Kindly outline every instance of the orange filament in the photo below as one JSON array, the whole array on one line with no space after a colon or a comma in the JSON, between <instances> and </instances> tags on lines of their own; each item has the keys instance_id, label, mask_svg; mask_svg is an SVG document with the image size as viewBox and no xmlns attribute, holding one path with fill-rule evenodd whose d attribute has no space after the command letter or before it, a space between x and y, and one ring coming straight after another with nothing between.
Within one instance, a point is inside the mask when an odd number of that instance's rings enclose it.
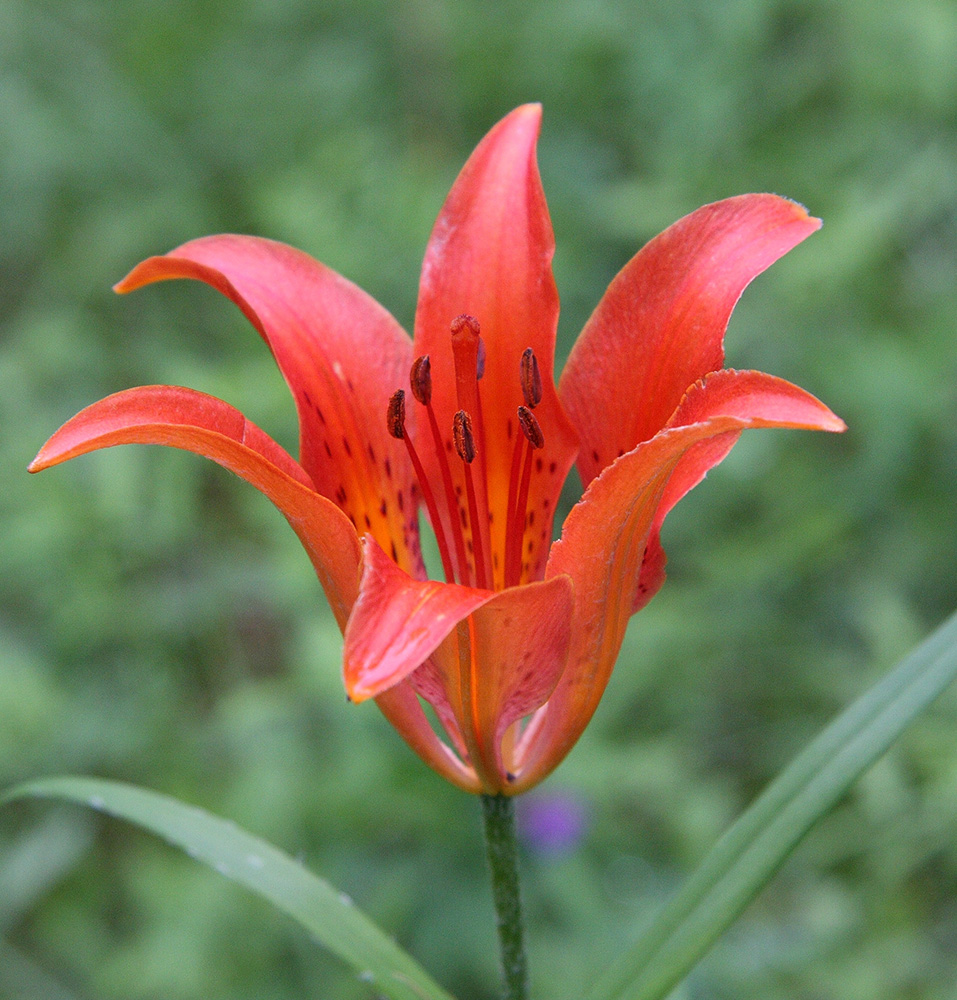
<instances>
[{"instance_id":1,"label":"orange filament","mask_svg":"<svg viewBox=\"0 0 957 1000\"><path fill-rule=\"evenodd\" d=\"M476 586L482 589L489 589L484 554L479 547L481 542L477 527L480 523L478 503L472 474L471 465L476 456L476 450L470 415L461 409L454 415L454 442L456 451L464 465L464 474L470 522L472 527L472 541Z\"/></svg>"},{"instance_id":2,"label":"orange filament","mask_svg":"<svg viewBox=\"0 0 957 1000\"><path fill-rule=\"evenodd\" d=\"M434 528L445 576L447 582L454 582L454 574L449 550L438 514L434 496L420 460L412 443L405 431L405 391L399 388L390 399L387 416L389 432L393 437L404 441L417 478L419 482L424 501Z\"/></svg>"},{"instance_id":3,"label":"orange filament","mask_svg":"<svg viewBox=\"0 0 957 1000\"><path fill-rule=\"evenodd\" d=\"M505 560L503 582L505 587L513 586L518 582L517 578L518 574L513 571L514 553L517 546L520 551L521 543L520 523L523 527L525 511L517 512L517 505L523 452L528 445L523 435L516 433L509 479L509 490L507 502L507 514L505 538Z\"/></svg>"},{"instance_id":4,"label":"orange filament","mask_svg":"<svg viewBox=\"0 0 957 1000\"><path fill-rule=\"evenodd\" d=\"M522 547L526 523L528 499L533 457L533 452L544 446L544 437L537 420L528 407L520 406L517 411L518 421L523 434L524 452L524 459L521 478L511 521L512 535L506 540L506 585L514 585L520 583L522 567ZM513 459L513 476L516 472L516 463ZM514 484L510 483L510 495Z\"/></svg>"},{"instance_id":5,"label":"orange filament","mask_svg":"<svg viewBox=\"0 0 957 1000\"><path fill-rule=\"evenodd\" d=\"M468 561L457 501L450 469L440 430L431 403L432 389L430 360L428 354L414 360L410 375L410 382L414 398L422 405L426 407L436 456L444 488L447 511L459 569L459 582L464 584L468 582ZM429 511L434 526L438 524L437 512ZM415 475L422 477L417 469Z\"/></svg>"},{"instance_id":6,"label":"orange filament","mask_svg":"<svg viewBox=\"0 0 957 1000\"><path fill-rule=\"evenodd\" d=\"M520 381L522 390L527 406L531 409L540 403L542 396L542 384L539 367L533 350L530 346L523 352L520 364Z\"/></svg>"},{"instance_id":7,"label":"orange filament","mask_svg":"<svg viewBox=\"0 0 957 1000\"><path fill-rule=\"evenodd\" d=\"M509 482L506 534L505 585L510 587L520 581L522 543L526 519L528 490L531 472L531 449L542 445L532 445L527 426L529 416L534 422L539 438L542 434L530 412L542 399L542 384L538 363L533 349L529 347L523 352L520 363L520 383L526 406L519 408L518 419L524 435L516 437ZM522 457L523 450L526 457L523 468ZM520 479L519 469L524 468ZM528 416L523 419L523 410Z\"/></svg>"}]
</instances>

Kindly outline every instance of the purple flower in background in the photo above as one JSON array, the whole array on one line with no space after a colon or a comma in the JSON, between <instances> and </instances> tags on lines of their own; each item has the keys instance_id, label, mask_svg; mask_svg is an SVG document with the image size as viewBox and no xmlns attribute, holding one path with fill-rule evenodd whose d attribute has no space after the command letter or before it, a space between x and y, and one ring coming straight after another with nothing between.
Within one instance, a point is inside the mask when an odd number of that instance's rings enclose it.
<instances>
[{"instance_id":1,"label":"purple flower in background","mask_svg":"<svg viewBox=\"0 0 957 1000\"><path fill-rule=\"evenodd\" d=\"M517 802L517 820L519 834L528 847L537 854L552 856L565 855L576 849L588 826L588 809L580 797L570 792L541 792L525 796Z\"/></svg>"}]
</instances>

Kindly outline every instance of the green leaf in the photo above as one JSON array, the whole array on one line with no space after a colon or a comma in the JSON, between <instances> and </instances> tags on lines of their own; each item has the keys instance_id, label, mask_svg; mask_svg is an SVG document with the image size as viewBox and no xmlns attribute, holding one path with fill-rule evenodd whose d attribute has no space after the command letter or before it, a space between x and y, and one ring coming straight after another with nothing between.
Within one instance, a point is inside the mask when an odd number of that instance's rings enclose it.
<instances>
[{"instance_id":1,"label":"green leaf","mask_svg":"<svg viewBox=\"0 0 957 1000\"><path fill-rule=\"evenodd\" d=\"M951 617L891 672L841 714L789 765L721 838L701 866L649 927L644 936L600 977L586 1000L664 1000L772 877L811 826L826 814L862 773L881 756L919 713L929 706L957 676L957 615Z\"/></svg>"},{"instance_id":2,"label":"green leaf","mask_svg":"<svg viewBox=\"0 0 957 1000\"><path fill-rule=\"evenodd\" d=\"M353 905L352 901L273 846L226 821L167 796L125 784L89 778L63 777L43 779L18 786L0 798L0 804L28 797L65 799L92 807L144 827L274 904L278 908L294 918L328 949L353 967L377 994L397 1000L451 1000L451 996L434 983L419 965Z\"/></svg>"}]
</instances>

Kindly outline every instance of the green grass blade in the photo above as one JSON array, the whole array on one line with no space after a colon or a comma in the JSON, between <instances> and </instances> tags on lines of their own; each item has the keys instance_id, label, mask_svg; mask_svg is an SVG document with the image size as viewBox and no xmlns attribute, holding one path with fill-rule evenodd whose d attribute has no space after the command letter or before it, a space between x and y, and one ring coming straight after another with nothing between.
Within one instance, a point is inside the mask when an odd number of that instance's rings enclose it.
<instances>
[{"instance_id":1,"label":"green grass blade","mask_svg":"<svg viewBox=\"0 0 957 1000\"><path fill-rule=\"evenodd\" d=\"M763 888L811 826L826 814L860 775L879 758L919 713L929 706L957 676L957 615L951 617L891 672L840 715L791 763L721 838L703 864L650 926L644 936L600 977L587 1000L663 1000Z\"/></svg>"},{"instance_id":2,"label":"green grass blade","mask_svg":"<svg viewBox=\"0 0 957 1000\"><path fill-rule=\"evenodd\" d=\"M55 798L87 805L145 828L261 896L298 921L329 950L351 965L376 994L396 1000L451 1000L451 996L434 983L421 967L339 892L273 846L226 821L167 796L125 784L89 778L63 777L43 779L18 786L0 798L0 804L29 797Z\"/></svg>"}]
</instances>

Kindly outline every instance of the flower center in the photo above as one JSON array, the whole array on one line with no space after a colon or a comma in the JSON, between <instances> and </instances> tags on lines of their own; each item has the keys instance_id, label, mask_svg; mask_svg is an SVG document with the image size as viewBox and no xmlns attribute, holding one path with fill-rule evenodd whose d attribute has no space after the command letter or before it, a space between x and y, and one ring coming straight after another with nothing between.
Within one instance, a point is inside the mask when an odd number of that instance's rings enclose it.
<instances>
[{"instance_id":1,"label":"flower center","mask_svg":"<svg viewBox=\"0 0 957 1000\"><path fill-rule=\"evenodd\" d=\"M405 428L405 391L399 388L390 399L387 418L389 434L405 443L437 541L446 580L483 589L514 586L521 581L522 553L534 451L544 447L544 436L532 410L542 399L541 377L534 351L528 347L521 356L518 375L525 404L517 407L517 424L523 433L515 435L508 489L504 554L495 559L491 550L487 456L480 384L484 371L484 345L476 318L462 314L450 324L458 409L453 418L451 450L445 446L432 403L431 365L428 354L414 360L410 374L411 395L426 412L440 483L430 482L420 458ZM451 461L461 461L461 478L464 482L464 506L453 482Z\"/></svg>"}]
</instances>

